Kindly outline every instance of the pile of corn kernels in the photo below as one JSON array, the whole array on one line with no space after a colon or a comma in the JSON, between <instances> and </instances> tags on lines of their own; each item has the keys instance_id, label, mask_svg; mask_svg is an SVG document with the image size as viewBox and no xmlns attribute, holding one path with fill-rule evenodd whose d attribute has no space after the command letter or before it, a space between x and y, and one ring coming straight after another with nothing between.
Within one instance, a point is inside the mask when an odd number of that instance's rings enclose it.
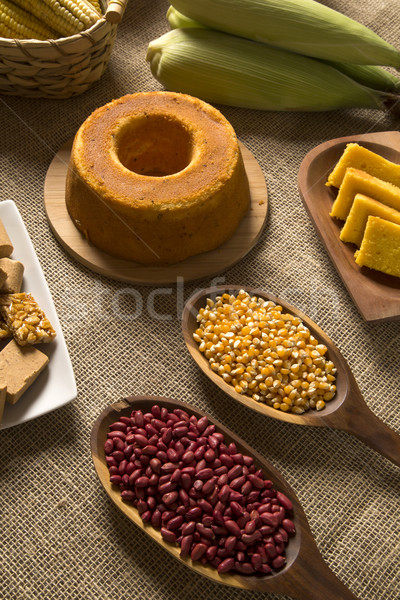
<instances>
[{"instance_id":1,"label":"pile of corn kernels","mask_svg":"<svg viewBox=\"0 0 400 600\"><path fill-rule=\"evenodd\" d=\"M223 294L214 300L208 299L206 307L200 309L197 317L198 327L193 335L194 340L199 344L199 349L209 361L211 369L220 375L226 383L232 385L237 393L244 394L277 410L301 414L310 409L322 410L328 401L332 400L336 393L335 378L336 369L333 363L325 357L328 348L317 341L299 317L283 312L282 307L270 301L250 295L242 289L237 295Z\"/></svg>"}]
</instances>

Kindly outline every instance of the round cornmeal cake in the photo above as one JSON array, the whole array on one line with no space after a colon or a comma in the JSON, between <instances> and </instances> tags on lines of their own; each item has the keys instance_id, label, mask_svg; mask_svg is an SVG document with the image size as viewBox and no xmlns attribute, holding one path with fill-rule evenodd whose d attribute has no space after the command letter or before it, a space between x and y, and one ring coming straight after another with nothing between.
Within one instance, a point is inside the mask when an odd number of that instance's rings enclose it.
<instances>
[{"instance_id":1,"label":"round cornmeal cake","mask_svg":"<svg viewBox=\"0 0 400 600\"><path fill-rule=\"evenodd\" d=\"M144 264L171 264L200 253L215 249L232 235L249 207L250 199L249 186L237 139L232 126L217 109L198 99L184 94L169 92L144 92L121 97L95 110L82 125L75 136L66 181L66 206L75 225L93 245L114 256Z\"/></svg>"}]
</instances>

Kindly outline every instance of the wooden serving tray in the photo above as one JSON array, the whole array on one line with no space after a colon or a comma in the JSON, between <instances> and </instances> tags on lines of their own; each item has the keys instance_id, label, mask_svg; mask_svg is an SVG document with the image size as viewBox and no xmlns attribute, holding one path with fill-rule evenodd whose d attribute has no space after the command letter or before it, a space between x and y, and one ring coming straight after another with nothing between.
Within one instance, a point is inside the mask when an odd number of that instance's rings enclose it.
<instances>
[{"instance_id":1,"label":"wooden serving tray","mask_svg":"<svg viewBox=\"0 0 400 600\"><path fill-rule=\"evenodd\" d=\"M339 235L343 222L335 220L329 214L336 195L336 189L325 185L329 174L345 149L346 143L355 142L393 162L400 164L400 131L362 134L333 139L318 146L308 153L301 164L298 175L298 183L299 191L305 207L343 282L357 307L365 320L370 322L396 320L400 318L400 279L357 265L354 258L355 246L341 241Z\"/></svg>"},{"instance_id":2,"label":"wooden serving tray","mask_svg":"<svg viewBox=\"0 0 400 600\"><path fill-rule=\"evenodd\" d=\"M226 242L215 250L191 257L177 264L164 266L148 266L114 257L91 245L75 226L68 213L65 202L65 182L72 144L71 139L56 154L48 169L45 181L44 194L45 209L50 226L56 238L68 253L77 261L96 272L116 280L145 285L150 284L160 285L176 283L179 278L189 281L212 276L223 272L243 258L254 246L259 239L266 221L268 208L268 198L266 182L261 168L252 153L240 142L240 146L250 187L251 205L233 236Z\"/></svg>"}]
</instances>

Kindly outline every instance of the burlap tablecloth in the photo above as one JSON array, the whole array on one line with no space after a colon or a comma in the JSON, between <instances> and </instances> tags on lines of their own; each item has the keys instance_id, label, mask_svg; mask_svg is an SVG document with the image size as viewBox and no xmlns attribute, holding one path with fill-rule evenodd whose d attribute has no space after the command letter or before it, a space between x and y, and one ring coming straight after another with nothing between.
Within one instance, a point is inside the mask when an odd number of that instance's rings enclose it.
<instances>
[{"instance_id":1,"label":"burlap tablecloth","mask_svg":"<svg viewBox=\"0 0 400 600\"><path fill-rule=\"evenodd\" d=\"M138 311L129 285L96 275L70 258L54 238L44 214L43 189L46 172L55 153L95 108L126 93L162 89L152 76L144 58L148 42L169 29L165 17L167 0L131 0L119 29L108 71L86 94L65 101L0 97L1 147L0 200L13 199L24 220L42 266L58 312L76 376L78 396L71 404L37 419L0 432L0 599L5 600L117 600L121 598L152 600L207 598L246 600L277 596L230 589L199 577L162 550L114 507L97 479L91 460L89 438L93 421L110 402L130 394L158 394L188 401L222 421L272 462L289 481L301 501L320 550L327 564L360 600L398 600L400 596L400 469L348 434L324 428L304 428L265 418L232 401L207 380L187 354L181 333L180 306L198 287L212 284L212 279L185 285L179 299L174 287L156 303L157 318L148 301L153 287L138 287L144 306ZM355 307L308 218L297 191L297 172L304 154L327 139L358 133L398 129L399 121L376 111L356 110L317 114L283 114L219 107L262 166L269 190L270 209L267 225L257 246L240 263L221 274L222 282L264 287L310 314L334 340L349 363L369 407L395 431L400 432L400 397L399 374L400 322L367 324ZM331 0L325 3L364 23L398 46L399 1Z\"/></svg>"}]
</instances>

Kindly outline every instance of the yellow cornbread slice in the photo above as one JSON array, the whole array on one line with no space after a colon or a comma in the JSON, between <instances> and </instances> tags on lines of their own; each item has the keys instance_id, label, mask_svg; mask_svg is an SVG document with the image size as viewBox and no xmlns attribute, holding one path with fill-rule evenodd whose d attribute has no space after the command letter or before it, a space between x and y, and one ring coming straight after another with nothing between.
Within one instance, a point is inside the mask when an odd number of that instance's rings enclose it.
<instances>
[{"instance_id":1,"label":"yellow cornbread slice","mask_svg":"<svg viewBox=\"0 0 400 600\"><path fill-rule=\"evenodd\" d=\"M355 259L357 264L395 276L400 277L400 225L388 221L371 215L368 219L360 249L355 252Z\"/></svg>"},{"instance_id":2,"label":"yellow cornbread slice","mask_svg":"<svg viewBox=\"0 0 400 600\"><path fill-rule=\"evenodd\" d=\"M386 159L356 143L348 143L341 157L328 178L326 185L340 188L342 182L347 168L351 167L362 170L378 178L400 187L400 165L389 161Z\"/></svg>"},{"instance_id":3,"label":"yellow cornbread slice","mask_svg":"<svg viewBox=\"0 0 400 600\"><path fill-rule=\"evenodd\" d=\"M392 184L377 178L363 171L353 168L348 168L346 172L330 213L331 216L343 220L347 218L356 194L359 193L366 195L394 209L400 211L400 188Z\"/></svg>"},{"instance_id":4,"label":"yellow cornbread slice","mask_svg":"<svg viewBox=\"0 0 400 600\"><path fill-rule=\"evenodd\" d=\"M362 194L356 194L352 207L340 234L340 239L345 242L353 243L359 247L363 238L365 229L369 216L376 216L400 225L400 212L392 208L388 207L376 200Z\"/></svg>"}]
</instances>

